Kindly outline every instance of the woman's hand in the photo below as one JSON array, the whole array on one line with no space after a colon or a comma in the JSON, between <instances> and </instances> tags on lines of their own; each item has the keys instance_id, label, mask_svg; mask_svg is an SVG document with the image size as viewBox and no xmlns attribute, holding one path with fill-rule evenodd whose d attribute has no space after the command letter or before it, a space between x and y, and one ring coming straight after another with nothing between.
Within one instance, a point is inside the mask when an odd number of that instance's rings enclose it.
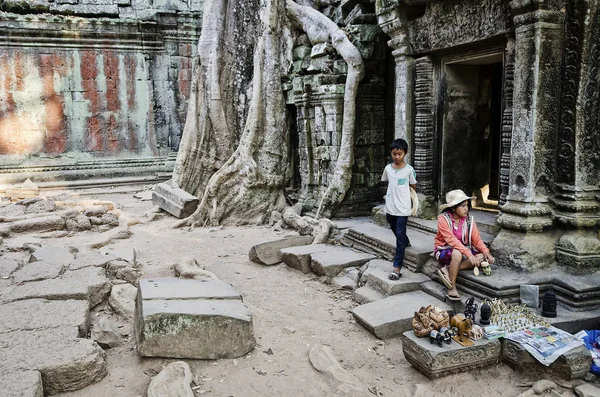
<instances>
[{"instance_id":1,"label":"woman's hand","mask_svg":"<svg viewBox=\"0 0 600 397\"><path fill-rule=\"evenodd\" d=\"M480 265L480 260L475 256L473 255L468 258L471 264L475 267L481 266Z\"/></svg>"},{"instance_id":2,"label":"woman's hand","mask_svg":"<svg viewBox=\"0 0 600 397\"><path fill-rule=\"evenodd\" d=\"M485 254L485 257L489 264L493 264L495 263L495 259L489 252Z\"/></svg>"}]
</instances>

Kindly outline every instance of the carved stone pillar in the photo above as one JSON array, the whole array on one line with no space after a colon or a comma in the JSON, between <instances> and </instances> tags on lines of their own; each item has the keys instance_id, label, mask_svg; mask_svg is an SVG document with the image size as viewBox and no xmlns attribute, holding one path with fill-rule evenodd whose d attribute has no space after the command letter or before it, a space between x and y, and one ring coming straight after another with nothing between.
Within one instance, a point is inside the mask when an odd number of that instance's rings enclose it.
<instances>
[{"instance_id":1,"label":"carved stone pillar","mask_svg":"<svg viewBox=\"0 0 600 397\"><path fill-rule=\"evenodd\" d=\"M585 21L597 21L600 16L600 5L582 0L574 0L567 3L567 44L565 48L563 60L563 85L557 163L555 205L555 218L557 223L569 229L560 239L556 248L556 258L558 263L574 273L592 273L600 269L600 242L597 228L600 224L600 188L598 184L598 175L600 167L600 81L600 69L598 65L600 58L600 25L596 23L586 25Z\"/></svg>"},{"instance_id":2,"label":"carved stone pillar","mask_svg":"<svg viewBox=\"0 0 600 397\"><path fill-rule=\"evenodd\" d=\"M298 140L299 166L301 177L301 186L300 201L303 202L311 197L311 186L314 185L315 175L313 168L313 157L312 150L314 114L314 108L311 107L310 100L310 95L308 92L294 91L294 103L297 108L297 126Z\"/></svg>"},{"instance_id":3,"label":"carved stone pillar","mask_svg":"<svg viewBox=\"0 0 600 397\"><path fill-rule=\"evenodd\" d=\"M412 135L414 118L412 113L414 97L413 91L414 67L414 60L410 53L406 19L404 5L398 4L385 5L386 1L381 1L377 3L377 11L378 22L383 31L391 37L387 44L393 49L392 53L395 61L395 110L394 112L395 138L402 138L408 141L409 148L413 148Z\"/></svg>"},{"instance_id":4,"label":"carved stone pillar","mask_svg":"<svg viewBox=\"0 0 600 397\"><path fill-rule=\"evenodd\" d=\"M504 107L502 119L501 149L500 168L500 193L499 204L504 206L509 189L510 159L511 159L511 147L513 124L513 105L515 54L514 38L509 38L504 55Z\"/></svg>"},{"instance_id":5,"label":"carved stone pillar","mask_svg":"<svg viewBox=\"0 0 600 397\"><path fill-rule=\"evenodd\" d=\"M513 106L513 126L508 194L504 205L500 207L502 214L497 221L503 228L491 247L497 251L505 264L528 270L533 270L544 267L554 262L553 248L557 238L553 225L548 197L552 192L555 157L556 137L559 122L560 88L564 13L551 8L549 0L513 0L510 4L514 12L515 36L515 60Z\"/></svg>"}]
</instances>

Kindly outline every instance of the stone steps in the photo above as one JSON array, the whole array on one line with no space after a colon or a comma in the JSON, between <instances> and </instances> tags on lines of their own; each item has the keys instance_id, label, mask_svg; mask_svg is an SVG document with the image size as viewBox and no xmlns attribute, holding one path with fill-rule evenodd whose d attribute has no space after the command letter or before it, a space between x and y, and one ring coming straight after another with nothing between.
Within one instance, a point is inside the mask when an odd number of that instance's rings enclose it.
<instances>
[{"instance_id":1,"label":"stone steps","mask_svg":"<svg viewBox=\"0 0 600 397\"><path fill-rule=\"evenodd\" d=\"M389 229L370 223L364 223L352 227L346 234L341 242L346 245L362 251L372 253L379 257L392 261L395 253L395 237ZM411 242L411 246L406 248L404 264L404 267L414 272L420 271L423 265L427 260L432 252L433 242L433 236L409 229L407 234Z\"/></svg>"},{"instance_id":2,"label":"stone steps","mask_svg":"<svg viewBox=\"0 0 600 397\"><path fill-rule=\"evenodd\" d=\"M415 291L420 289L422 283L431 280L426 275L405 270L402 272L403 276L399 280L391 281L388 277L392 269L391 262L379 259L374 259L369 262L361 277L361 284L370 287L384 296L389 296L407 292Z\"/></svg>"},{"instance_id":3,"label":"stone steps","mask_svg":"<svg viewBox=\"0 0 600 397\"><path fill-rule=\"evenodd\" d=\"M357 321L376 336L382 339L386 339L396 337L409 330L412 330L412 321L415 312L419 310L422 306L433 305L450 312L453 310L449 305L433 297L422 291L413 291L395 295L356 307L352 312Z\"/></svg>"}]
</instances>

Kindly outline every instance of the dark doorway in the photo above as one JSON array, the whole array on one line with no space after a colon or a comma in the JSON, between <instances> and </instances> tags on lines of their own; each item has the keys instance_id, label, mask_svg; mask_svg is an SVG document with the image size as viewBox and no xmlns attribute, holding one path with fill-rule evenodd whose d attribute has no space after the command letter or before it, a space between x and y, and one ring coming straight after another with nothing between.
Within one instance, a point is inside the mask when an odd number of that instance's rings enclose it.
<instances>
[{"instance_id":1,"label":"dark doorway","mask_svg":"<svg viewBox=\"0 0 600 397\"><path fill-rule=\"evenodd\" d=\"M442 195L453 189L461 189L468 194L477 196L475 207L497 209L499 193L499 175L502 103L502 77L503 73L502 54L495 54L482 57L444 64L443 126L441 135L442 151L442 160L441 181Z\"/></svg>"}]
</instances>

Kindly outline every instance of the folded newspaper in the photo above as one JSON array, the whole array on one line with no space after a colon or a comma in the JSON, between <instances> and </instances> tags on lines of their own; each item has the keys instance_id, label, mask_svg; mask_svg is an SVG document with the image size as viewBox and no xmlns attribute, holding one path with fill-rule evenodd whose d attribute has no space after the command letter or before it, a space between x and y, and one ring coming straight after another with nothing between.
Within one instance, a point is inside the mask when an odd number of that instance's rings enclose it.
<instances>
[{"instance_id":1,"label":"folded newspaper","mask_svg":"<svg viewBox=\"0 0 600 397\"><path fill-rule=\"evenodd\" d=\"M484 335L486 339L494 339L501 338L505 337L505 331L502 327L495 325L484 326Z\"/></svg>"},{"instance_id":2,"label":"folded newspaper","mask_svg":"<svg viewBox=\"0 0 600 397\"><path fill-rule=\"evenodd\" d=\"M564 353L576 347L584 344L581 339L571 334L551 326L549 327L536 327L507 334L504 338L517 342L542 364L548 366Z\"/></svg>"}]
</instances>

